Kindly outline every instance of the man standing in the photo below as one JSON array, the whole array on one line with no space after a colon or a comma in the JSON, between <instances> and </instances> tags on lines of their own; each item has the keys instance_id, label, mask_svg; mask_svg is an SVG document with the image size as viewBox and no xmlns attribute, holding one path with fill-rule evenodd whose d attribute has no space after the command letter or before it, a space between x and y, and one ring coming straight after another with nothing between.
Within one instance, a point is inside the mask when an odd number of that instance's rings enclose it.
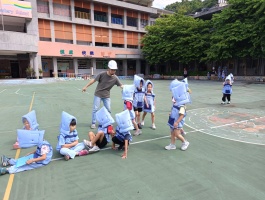
<instances>
[{"instance_id":1,"label":"man standing","mask_svg":"<svg viewBox=\"0 0 265 200\"><path fill-rule=\"evenodd\" d=\"M100 102L101 100L108 111L109 112L111 112L111 107L110 92L111 88L115 85L120 86L122 89L122 84L119 79L115 74L117 69L117 65L116 61L112 60L111 59L108 63L108 70L100 73L97 75L95 79L90 80L90 81L82 90L82 92L85 92L87 88L95 82L98 81L98 84L95 91L94 96L93 106L92 117L92 122L91 127L92 129L96 128L96 115L95 115L100 106Z\"/></svg>"}]
</instances>

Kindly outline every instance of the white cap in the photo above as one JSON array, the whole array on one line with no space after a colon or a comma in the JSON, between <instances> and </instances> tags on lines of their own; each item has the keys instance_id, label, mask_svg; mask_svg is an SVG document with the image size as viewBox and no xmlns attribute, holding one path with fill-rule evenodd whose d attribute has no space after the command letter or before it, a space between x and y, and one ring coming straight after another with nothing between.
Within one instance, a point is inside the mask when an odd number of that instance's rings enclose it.
<instances>
[{"instance_id":1,"label":"white cap","mask_svg":"<svg viewBox=\"0 0 265 200\"><path fill-rule=\"evenodd\" d=\"M119 69L117 67L117 65L116 61L112 60L111 59L108 63L109 70L110 69L115 70Z\"/></svg>"}]
</instances>

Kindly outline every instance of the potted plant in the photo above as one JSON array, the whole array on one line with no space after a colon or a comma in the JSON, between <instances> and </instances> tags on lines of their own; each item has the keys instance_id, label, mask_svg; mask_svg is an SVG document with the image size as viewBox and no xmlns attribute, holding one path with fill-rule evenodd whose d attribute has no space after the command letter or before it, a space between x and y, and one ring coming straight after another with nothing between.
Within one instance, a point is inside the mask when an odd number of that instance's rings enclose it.
<instances>
[{"instance_id":1,"label":"potted plant","mask_svg":"<svg viewBox=\"0 0 265 200\"><path fill-rule=\"evenodd\" d=\"M25 71L26 73L26 78L29 79L30 79L31 73L31 68L29 67L27 67Z\"/></svg>"},{"instance_id":2,"label":"potted plant","mask_svg":"<svg viewBox=\"0 0 265 200\"><path fill-rule=\"evenodd\" d=\"M39 79L42 79L43 75L43 71L40 67L38 70L39 70Z\"/></svg>"},{"instance_id":3,"label":"potted plant","mask_svg":"<svg viewBox=\"0 0 265 200\"><path fill-rule=\"evenodd\" d=\"M31 79L36 79L35 73L36 74L35 70L32 68L31 71L32 69L31 74Z\"/></svg>"}]
</instances>

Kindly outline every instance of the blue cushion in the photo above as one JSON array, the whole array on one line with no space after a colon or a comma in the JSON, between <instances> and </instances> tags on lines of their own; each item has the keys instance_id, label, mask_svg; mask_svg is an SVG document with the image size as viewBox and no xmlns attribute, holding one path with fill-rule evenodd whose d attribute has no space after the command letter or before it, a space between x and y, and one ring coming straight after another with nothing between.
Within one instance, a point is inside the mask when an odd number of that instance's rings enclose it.
<instances>
[{"instance_id":1,"label":"blue cushion","mask_svg":"<svg viewBox=\"0 0 265 200\"><path fill-rule=\"evenodd\" d=\"M133 85L123 85L122 95L122 99L124 100L128 100L133 101L133 96L135 88L135 86Z\"/></svg>"},{"instance_id":2,"label":"blue cushion","mask_svg":"<svg viewBox=\"0 0 265 200\"><path fill-rule=\"evenodd\" d=\"M177 87L172 88L172 93L173 97L176 101L175 105L179 106L182 105L189 103L191 103L190 97L189 93L188 93L186 88L185 83L181 82L180 83Z\"/></svg>"},{"instance_id":3,"label":"blue cushion","mask_svg":"<svg viewBox=\"0 0 265 200\"><path fill-rule=\"evenodd\" d=\"M32 147L37 145L41 142L43 141L45 130L32 131L32 130L17 129L17 136L20 148L27 148Z\"/></svg>"},{"instance_id":4,"label":"blue cushion","mask_svg":"<svg viewBox=\"0 0 265 200\"><path fill-rule=\"evenodd\" d=\"M113 122L114 124L114 120L104 105L101 109L96 112L96 119L98 122L103 128L108 126L112 124Z\"/></svg>"},{"instance_id":5,"label":"blue cushion","mask_svg":"<svg viewBox=\"0 0 265 200\"><path fill-rule=\"evenodd\" d=\"M124 110L124 111L115 115L116 116L116 120L118 127L119 125L120 131L121 132L126 132L134 129L131 118L130 119L130 115L129 110Z\"/></svg>"}]
</instances>

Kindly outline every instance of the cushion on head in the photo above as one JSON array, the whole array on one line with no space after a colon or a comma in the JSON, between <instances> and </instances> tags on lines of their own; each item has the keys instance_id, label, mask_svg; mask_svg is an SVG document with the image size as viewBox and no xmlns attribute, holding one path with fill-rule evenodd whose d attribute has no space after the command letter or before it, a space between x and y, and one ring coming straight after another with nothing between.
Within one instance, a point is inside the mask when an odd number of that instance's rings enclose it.
<instances>
[{"instance_id":1,"label":"cushion on head","mask_svg":"<svg viewBox=\"0 0 265 200\"><path fill-rule=\"evenodd\" d=\"M188 93L186 88L185 83L182 83L180 84L176 87L172 88L172 94L176 102L175 105L179 106L182 105L186 104L191 102L189 93Z\"/></svg>"},{"instance_id":2,"label":"cushion on head","mask_svg":"<svg viewBox=\"0 0 265 200\"><path fill-rule=\"evenodd\" d=\"M115 115L116 116L116 120L118 127L119 125L120 131L121 132L126 132L130 130L133 130L134 129L131 119L130 115L129 110L124 110L124 111Z\"/></svg>"},{"instance_id":3,"label":"cushion on head","mask_svg":"<svg viewBox=\"0 0 265 200\"><path fill-rule=\"evenodd\" d=\"M135 88L135 86L133 85L123 85L122 95L122 99L124 100L128 100L133 101L133 96Z\"/></svg>"},{"instance_id":4,"label":"cushion on head","mask_svg":"<svg viewBox=\"0 0 265 200\"><path fill-rule=\"evenodd\" d=\"M41 130L35 131L31 130L17 129L17 136L20 148L27 148L32 147L37 145L41 142L43 141L45 130Z\"/></svg>"},{"instance_id":5,"label":"cushion on head","mask_svg":"<svg viewBox=\"0 0 265 200\"><path fill-rule=\"evenodd\" d=\"M101 109L96 112L96 119L98 122L102 127L106 127L112 124L113 122L114 124L114 120L104 105Z\"/></svg>"}]
</instances>

